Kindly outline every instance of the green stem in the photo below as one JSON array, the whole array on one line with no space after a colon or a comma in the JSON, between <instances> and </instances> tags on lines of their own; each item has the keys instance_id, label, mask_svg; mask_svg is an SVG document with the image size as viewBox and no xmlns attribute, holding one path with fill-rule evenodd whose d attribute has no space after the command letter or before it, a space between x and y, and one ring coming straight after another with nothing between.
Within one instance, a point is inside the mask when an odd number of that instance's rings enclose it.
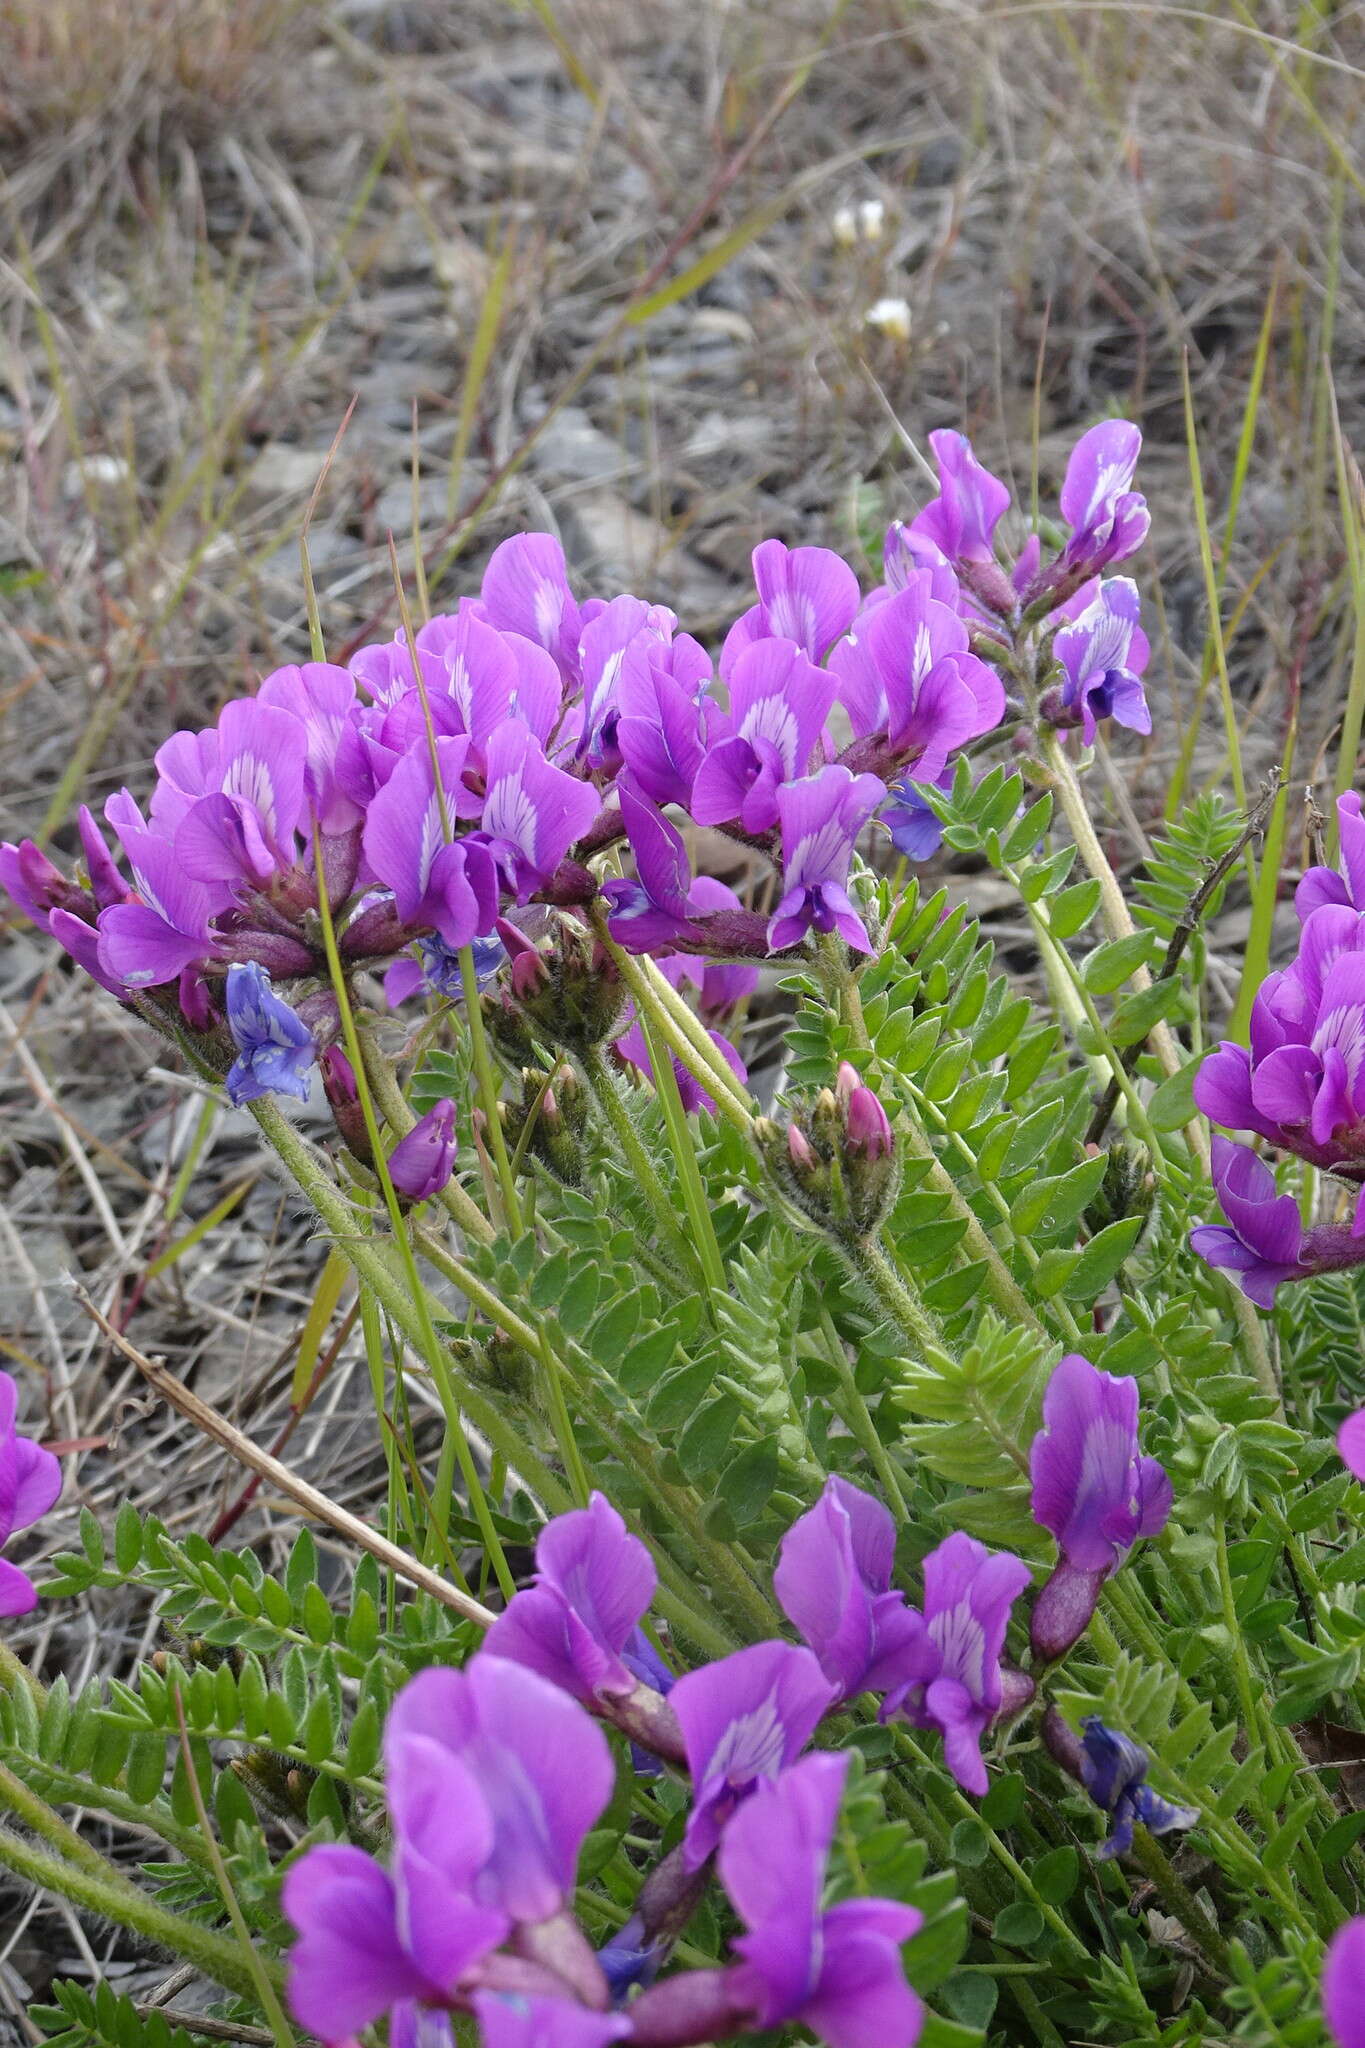
<instances>
[{"instance_id":1,"label":"green stem","mask_svg":"<svg viewBox=\"0 0 1365 2048\"><path fill-rule=\"evenodd\" d=\"M0 1763L0 1807L11 1813L67 1861L84 1870L101 1882L137 1891L128 1879L5 1764Z\"/></svg>"},{"instance_id":2,"label":"green stem","mask_svg":"<svg viewBox=\"0 0 1365 2048\"><path fill-rule=\"evenodd\" d=\"M697 1255L680 1226L671 1200L643 1142L612 1075L608 1072L598 1049L583 1051L580 1060L590 1093L605 1121L609 1124L673 1254L681 1259L685 1268L697 1270Z\"/></svg>"},{"instance_id":3,"label":"green stem","mask_svg":"<svg viewBox=\"0 0 1365 2048\"><path fill-rule=\"evenodd\" d=\"M482 1108L508 1226L514 1238L522 1234L523 1224L521 1210L498 1110L498 1089L483 1021L472 947L466 945L459 953L466 1022Z\"/></svg>"},{"instance_id":4,"label":"green stem","mask_svg":"<svg viewBox=\"0 0 1365 2048\"><path fill-rule=\"evenodd\" d=\"M684 1204L707 1285L715 1301L725 1294L727 1284L725 1271L682 1100L669 1048L661 1040L650 1012L642 1009L639 1014L651 1060L655 1088L668 1128Z\"/></svg>"},{"instance_id":5,"label":"green stem","mask_svg":"<svg viewBox=\"0 0 1365 2048\"><path fill-rule=\"evenodd\" d=\"M366 1077L388 1124L398 1139L413 1128L416 1120L389 1065L371 1031L357 1025L357 1036L363 1051ZM460 1184L453 1177L435 1198L463 1233L486 1245L496 1241L496 1231Z\"/></svg>"},{"instance_id":6,"label":"green stem","mask_svg":"<svg viewBox=\"0 0 1365 2048\"><path fill-rule=\"evenodd\" d=\"M1161 1846L1144 1825L1140 1823L1134 1829L1132 1852L1172 1915L1199 1949L1212 1969L1226 1982L1232 1975L1231 1959L1224 1939L1177 1874Z\"/></svg>"},{"instance_id":7,"label":"green stem","mask_svg":"<svg viewBox=\"0 0 1365 2048\"><path fill-rule=\"evenodd\" d=\"M256 1982L236 1942L164 1909L134 1885L109 1881L41 1850L6 1828L0 1827L0 1865L33 1887L64 1897L82 1910L124 1926L150 1944L183 1958L223 1988L254 2003L258 1995ZM283 1973L273 1960L258 1958L273 1987L283 1990Z\"/></svg>"},{"instance_id":8,"label":"green stem","mask_svg":"<svg viewBox=\"0 0 1365 2048\"><path fill-rule=\"evenodd\" d=\"M941 1345L941 1332L929 1313L908 1288L874 1237L860 1239L844 1249L854 1270L922 1360L930 1348Z\"/></svg>"},{"instance_id":9,"label":"green stem","mask_svg":"<svg viewBox=\"0 0 1365 2048\"><path fill-rule=\"evenodd\" d=\"M842 1397L841 1414L846 1425L864 1450L882 1485L888 1506L900 1521L909 1503L907 1480L897 1469L878 1433L874 1421L858 1388L845 1346L839 1336L826 1306L820 1301L818 1310L828 1358L838 1378Z\"/></svg>"}]
</instances>

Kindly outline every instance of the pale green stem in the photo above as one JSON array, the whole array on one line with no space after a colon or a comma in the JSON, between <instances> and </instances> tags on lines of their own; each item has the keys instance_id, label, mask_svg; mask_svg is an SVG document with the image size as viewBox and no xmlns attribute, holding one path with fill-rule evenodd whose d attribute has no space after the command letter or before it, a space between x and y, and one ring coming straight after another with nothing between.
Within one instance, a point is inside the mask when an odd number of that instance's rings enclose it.
<instances>
[{"instance_id":1,"label":"pale green stem","mask_svg":"<svg viewBox=\"0 0 1365 2048\"><path fill-rule=\"evenodd\" d=\"M482 1015L472 947L460 948L459 957L464 999L464 1011L480 1098L508 1226L515 1238L522 1234L522 1215L498 1110L498 1084L494 1072Z\"/></svg>"},{"instance_id":2,"label":"pale green stem","mask_svg":"<svg viewBox=\"0 0 1365 2048\"><path fill-rule=\"evenodd\" d=\"M166 1910L133 1885L110 1881L43 1851L6 1828L0 1827L0 1865L36 1888L62 1896L82 1910L127 1928L147 1943L181 1957L223 1988L254 2003L258 1994L256 1982L236 1942ZM277 1963L260 1956L260 1962L273 1986L282 1989L284 1979Z\"/></svg>"},{"instance_id":3,"label":"pale green stem","mask_svg":"<svg viewBox=\"0 0 1365 2048\"><path fill-rule=\"evenodd\" d=\"M941 1333L933 1319L903 1280L874 1238L859 1239L847 1248L848 1256L867 1288L908 1340L912 1349L923 1360L929 1348L941 1344Z\"/></svg>"},{"instance_id":4,"label":"pale green stem","mask_svg":"<svg viewBox=\"0 0 1365 2048\"><path fill-rule=\"evenodd\" d=\"M862 1447L881 1482L888 1506L899 1521L904 1520L908 1500L904 1475L899 1473L878 1433L874 1422L858 1389L845 1347L836 1330L828 1310L821 1300L818 1310L828 1358L839 1380L843 1403L841 1411L845 1423Z\"/></svg>"},{"instance_id":5,"label":"pale green stem","mask_svg":"<svg viewBox=\"0 0 1365 2048\"><path fill-rule=\"evenodd\" d=\"M137 1887L6 1765L0 1763L0 1807L12 1813L67 1861L83 1869L100 1881L130 1889L140 1898Z\"/></svg>"},{"instance_id":6,"label":"pale green stem","mask_svg":"<svg viewBox=\"0 0 1365 2048\"><path fill-rule=\"evenodd\" d=\"M684 1203L707 1284L714 1298L719 1298L726 1290L725 1271L681 1096L670 1050L662 1041L648 1010L640 1011L640 1020L650 1054L655 1089L667 1124Z\"/></svg>"},{"instance_id":7,"label":"pale green stem","mask_svg":"<svg viewBox=\"0 0 1365 2048\"><path fill-rule=\"evenodd\" d=\"M599 1051L594 1048L581 1054L580 1060L592 1097L612 1131L674 1255L682 1260L684 1267L696 1271L697 1253L678 1223L674 1206L643 1142L612 1075L607 1070Z\"/></svg>"},{"instance_id":8,"label":"pale green stem","mask_svg":"<svg viewBox=\"0 0 1365 2048\"><path fill-rule=\"evenodd\" d=\"M257 1997L267 2017L278 2048L295 2048L294 2037L274 1986L252 1941L250 1932L230 1880L222 1854L206 1809L195 1765L182 1699L177 1687L173 1696L179 1729L186 1781L217 1884L245 1962L253 1980Z\"/></svg>"}]
</instances>

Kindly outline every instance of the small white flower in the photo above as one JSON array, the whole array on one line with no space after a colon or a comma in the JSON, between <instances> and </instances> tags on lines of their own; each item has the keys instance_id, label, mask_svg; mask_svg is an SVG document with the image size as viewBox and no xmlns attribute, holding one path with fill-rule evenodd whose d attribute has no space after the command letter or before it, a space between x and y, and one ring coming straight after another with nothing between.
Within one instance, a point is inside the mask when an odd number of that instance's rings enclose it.
<instances>
[{"instance_id":1,"label":"small white flower","mask_svg":"<svg viewBox=\"0 0 1365 2048\"><path fill-rule=\"evenodd\" d=\"M881 200L860 201L856 206L842 206L833 214L831 225L835 244L843 248L852 248L860 242L875 243L882 239L885 221L885 207Z\"/></svg>"},{"instance_id":2,"label":"small white flower","mask_svg":"<svg viewBox=\"0 0 1365 2048\"><path fill-rule=\"evenodd\" d=\"M865 324L889 337L903 342L909 340L911 331L911 308L904 298L885 297L875 302L865 314Z\"/></svg>"}]
</instances>

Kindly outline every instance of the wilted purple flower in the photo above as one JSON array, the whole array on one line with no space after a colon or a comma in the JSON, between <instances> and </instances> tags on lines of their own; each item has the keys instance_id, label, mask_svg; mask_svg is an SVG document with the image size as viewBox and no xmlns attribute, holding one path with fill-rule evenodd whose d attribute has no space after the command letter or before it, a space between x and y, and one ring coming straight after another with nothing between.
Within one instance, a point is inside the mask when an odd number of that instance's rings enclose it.
<instances>
[{"instance_id":1,"label":"wilted purple flower","mask_svg":"<svg viewBox=\"0 0 1365 2048\"><path fill-rule=\"evenodd\" d=\"M937 1666L937 1654L928 1640L923 1619L891 1585L896 1526L884 1505L839 1476L829 1478L818 1503L791 1526L782 1541L772 1583L779 1604L813 1651L839 1702L865 1691L886 1691L928 1676Z\"/></svg>"},{"instance_id":2,"label":"wilted purple flower","mask_svg":"<svg viewBox=\"0 0 1365 2048\"><path fill-rule=\"evenodd\" d=\"M1170 1514L1172 1483L1157 1460L1140 1456L1138 1442L1138 1389L1135 1379L1104 1374L1079 1355L1067 1354L1053 1371L1043 1398L1043 1428L1034 1438L1030 1459L1033 1518L1056 1538L1062 1559L1033 1604L1030 1639L1036 1654L1047 1660L1063 1655L1089 1624L1103 1582L1121 1565L1135 1541L1159 1534Z\"/></svg>"},{"instance_id":3,"label":"wilted purple flower","mask_svg":"<svg viewBox=\"0 0 1365 2048\"><path fill-rule=\"evenodd\" d=\"M812 662L821 663L832 645L848 630L858 610L860 592L855 574L842 559L831 551L814 547L788 548L779 540L770 538L753 551L752 564L759 602L740 617L728 634L721 654L721 675L728 678L741 651L757 640L776 638L794 642Z\"/></svg>"},{"instance_id":4,"label":"wilted purple flower","mask_svg":"<svg viewBox=\"0 0 1365 2048\"><path fill-rule=\"evenodd\" d=\"M747 833L760 834L777 823L776 789L804 775L834 699L835 682L829 672L815 666L790 639L766 639L742 648L729 673L730 706L727 735L714 742L696 770L690 808L697 824L738 822Z\"/></svg>"},{"instance_id":5,"label":"wilted purple flower","mask_svg":"<svg viewBox=\"0 0 1365 2048\"><path fill-rule=\"evenodd\" d=\"M927 860L939 851L943 837L943 824L927 799L920 778L907 776L890 783L888 800L879 813L880 821L887 827L893 847L903 858L917 862ZM930 785L946 792L952 788L952 768L946 768Z\"/></svg>"},{"instance_id":6,"label":"wilted purple flower","mask_svg":"<svg viewBox=\"0 0 1365 2048\"><path fill-rule=\"evenodd\" d=\"M443 1098L421 1117L395 1147L388 1159L388 1175L395 1189L411 1201L422 1202L431 1198L447 1185L454 1170L458 1149L455 1131L455 1105L451 1099Z\"/></svg>"},{"instance_id":7,"label":"wilted purple flower","mask_svg":"<svg viewBox=\"0 0 1365 2048\"><path fill-rule=\"evenodd\" d=\"M853 908L846 886L855 840L885 797L885 786L871 774L856 776L839 764L829 764L812 776L781 785L775 795L781 827L784 893L768 926L769 945L777 952L798 943L809 930L836 932L855 950L866 953L872 949L864 924Z\"/></svg>"},{"instance_id":8,"label":"wilted purple flower","mask_svg":"<svg viewBox=\"0 0 1365 2048\"><path fill-rule=\"evenodd\" d=\"M1347 1416L1340 1425L1337 1436L1337 1450L1343 1461L1356 1478L1365 1483L1365 1408Z\"/></svg>"},{"instance_id":9,"label":"wilted purple flower","mask_svg":"<svg viewBox=\"0 0 1365 2048\"><path fill-rule=\"evenodd\" d=\"M1113 1829L1097 1853L1104 1860L1125 1853L1132 1845L1134 1825L1140 1822L1154 1835L1196 1826L1200 1816L1197 1809L1176 1805L1158 1796L1145 1782L1150 1760L1143 1748L1092 1715L1082 1719L1082 1782L1095 1803L1113 1817Z\"/></svg>"},{"instance_id":10,"label":"wilted purple flower","mask_svg":"<svg viewBox=\"0 0 1365 2048\"><path fill-rule=\"evenodd\" d=\"M226 1012L228 1027L239 1054L226 1076L226 1090L234 1107L276 1092L306 1100L310 1089L309 1071L316 1060L316 1046L311 1032L296 1012L273 991L269 974L254 961L230 966L226 984Z\"/></svg>"},{"instance_id":11,"label":"wilted purple flower","mask_svg":"<svg viewBox=\"0 0 1365 2048\"><path fill-rule=\"evenodd\" d=\"M618 786L620 806L636 868L636 880L610 880L602 884L602 894L611 908L607 924L611 937L629 953L666 951L681 943L694 944L700 954L712 949L761 955L766 952L766 924L759 914L742 910L732 892L706 877L694 878L683 836L655 805L643 798L625 777Z\"/></svg>"},{"instance_id":12,"label":"wilted purple flower","mask_svg":"<svg viewBox=\"0 0 1365 2048\"><path fill-rule=\"evenodd\" d=\"M481 2028L483 2048L601 2048L630 2034L632 2026L626 2015L594 2011L566 2000L489 1991L475 1993L472 2003Z\"/></svg>"},{"instance_id":13,"label":"wilted purple flower","mask_svg":"<svg viewBox=\"0 0 1365 2048\"><path fill-rule=\"evenodd\" d=\"M414 943L415 958L407 955L394 960L385 976L384 987L386 1002L394 1009L418 992L427 991L457 1002L463 1001L464 990L460 954L436 936L420 937ZM471 943L476 985L480 990L492 980L506 961L507 953L502 940L496 936L476 937Z\"/></svg>"},{"instance_id":14,"label":"wilted purple flower","mask_svg":"<svg viewBox=\"0 0 1365 2048\"><path fill-rule=\"evenodd\" d=\"M980 1739L1001 1709L1005 1696L1001 1659L1012 1603L1030 1582L1029 1568L1011 1553L989 1553L983 1544L957 1530L925 1558L923 1615L929 1639L937 1654L937 1665L929 1679L893 1689L883 1705L884 1720L902 1712L917 1727L938 1729L943 1736L945 1761L963 1789L981 1797L988 1786Z\"/></svg>"},{"instance_id":15,"label":"wilted purple flower","mask_svg":"<svg viewBox=\"0 0 1365 2048\"><path fill-rule=\"evenodd\" d=\"M832 1700L831 1688L812 1652L777 1641L757 1644L683 1675L675 1685L669 1699L680 1724L693 1788L693 1805L682 1844L687 1867L696 1869L712 1853L731 1814L762 1779L775 1777L801 1752Z\"/></svg>"},{"instance_id":16,"label":"wilted purple flower","mask_svg":"<svg viewBox=\"0 0 1365 2048\"><path fill-rule=\"evenodd\" d=\"M883 734L886 756L913 768L915 782L932 783L943 773L952 752L997 726L1005 710L1004 690L995 671L970 652L968 628L958 613L934 595L936 572L925 569L909 577L903 589L864 610L851 637L837 649L831 663L855 735L864 740Z\"/></svg>"},{"instance_id":17,"label":"wilted purple flower","mask_svg":"<svg viewBox=\"0 0 1365 2048\"><path fill-rule=\"evenodd\" d=\"M521 1663L584 1703L632 1693L638 1681L623 1657L653 1596L658 1577L648 1550L601 1493L594 1490L587 1508L564 1513L544 1525L536 1542L535 1586L517 1593L484 1637L484 1653Z\"/></svg>"},{"instance_id":18,"label":"wilted purple flower","mask_svg":"<svg viewBox=\"0 0 1365 2048\"><path fill-rule=\"evenodd\" d=\"M1144 497L1130 489L1142 443L1139 427L1127 421L1108 421L1088 430L1076 445L1069 460L1060 498L1061 514L1072 530L1058 566L1073 574L1089 576L1136 553L1147 536L1151 520Z\"/></svg>"},{"instance_id":19,"label":"wilted purple flower","mask_svg":"<svg viewBox=\"0 0 1365 2048\"><path fill-rule=\"evenodd\" d=\"M1298 955L1286 971L1268 976L1253 1000L1249 1049L1225 1040L1201 1067L1193 1085L1196 1103L1211 1120L1231 1129L1250 1129L1317 1165L1365 1181L1365 917L1342 904L1328 904L1311 911L1303 927Z\"/></svg>"},{"instance_id":20,"label":"wilted purple flower","mask_svg":"<svg viewBox=\"0 0 1365 2048\"><path fill-rule=\"evenodd\" d=\"M1339 2048L1365 2048L1365 1916L1355 1916L1339 1928L1328 1945L1322 1972L1322 2006L1328 2029Z\"/></svg>"},{"instance_id":21,"label":"wilted purple flower","mask_svg":"<svg viewBox=\"0 0 1365 2048\"><path fill-rule=\"evenodd\" d=\"M1054 635L1052 651L1064 674L1061 686L1044 700L1043 713L1054 725L1080 724L1085 744L1093 744L1098 720L1112 717L1118 724L1144 735L1151 732L1151 717L1141 679L1151 648L1140 626L1140 597L1135 582L1121 577L1086 585L1062 608L1069 620Z\"/></svg>"},{"instance_id":22,"label":"wilted purple flower","mask_svg":"<svg viewBox=\"0 0 1365 2048\"><path fill-rule=\"evenodd\" d=\"M883 1898L853 1898L821 1910L825 1876L849 1759L846 1755L820 1754L808 1757L757 1790L729 1825L719 1851L719 1869L726 1890L749 1931L733 1943L744 1960L734 1974L760 2028L802 2023L833 2048L912 2048L923 2022L923 2008L906 1981L900 1948L922 1925L922 1916L913 1908Z\"/></svg>"},{"instance_id":23,"label":"wilted purple flower","mask_svg":"<svg viewBox=\"0 0 1365 2048\"><path fill-rule=\"evenodd\" d=\"M16 1431L18 1392L13 1377L0 1370L0 1549L14 1533L35 1523L55 1504L62 1487L61 1467L55 1455ZM37 1605L38 1593L32 1581L20 1568L0 1557L0 1617L12 1617L30 1612Z\"/></svg>"},{"instance_id":24,"label":"wilted purple flower","mask_svg":"<svg viewBox=\"0 0 1365 2048\"><path fill-rule=\"evenodd\" d=\"M1273 1308L1276 1289L1285 1281L1310 1277L1316 1270L1328 1270L1305 1257L1306 1245L1297 1204L1291 1195L1278 1195L1273 1170L1250 1149L1215 1136L1212 1142L1212 1176L1228 1226L1201 1225L1190 1231L1190 1247L1210 1266L1231 1272L1246 1296L1265 1310ZM1336 1267L1365 1261L1365 1224L1357 1210L1357 1225L1350 1232L1317 1230L1309 1235L1324 1249L1329 1241L1340 1255L1330 1261ZM1357 1248L1354 1258L1348 1255L1353 1240Z\"/></svg>"},{"instance_id":25,"label":"wilted purple flower","mask_svg":"<svg viewBox=\"0 0 1365 2048\"><path fill-rule=\"evenodd\" d=\"M930 433L929 442L939 470L940 494L918 513L905 533L908 547L922 561L994 563L993 533L1010 501L1009 488L979 462L967 437L951 429Z\"/></svg>"}]
</instances>

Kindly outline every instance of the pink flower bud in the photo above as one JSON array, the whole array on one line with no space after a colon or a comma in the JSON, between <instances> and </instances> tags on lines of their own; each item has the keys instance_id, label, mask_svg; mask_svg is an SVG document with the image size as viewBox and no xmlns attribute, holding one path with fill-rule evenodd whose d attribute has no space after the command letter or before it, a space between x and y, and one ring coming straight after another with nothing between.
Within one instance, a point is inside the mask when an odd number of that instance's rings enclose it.
<instances>
[{"instance_id":1,"label":"pink flower bud","mask_svg":"<svg viewBox=\"0 0 1365 2048\"><path fill-rule=\"evenodd\" d=\"M804 1135L797 1126L793 1125L788 1128L787 1138L788 1150L792 1165L800 1174L815 1171L818 1164L815 1155Z\"/></svg>"},{"instance_id":2,"label":"pink flower bud","mask_svg":"<svg viewBox=\"0 0 1365 2048\"><path fill-rule=\"evenodd\" d=\"M877 1096L867 1086L857 1085L848 1096L846 1104L846 1127L848 1144L851 1151L871 1161L890 1157L894 1149L894 1138L890 1122Z\"/></svg>"}]
</instances>

